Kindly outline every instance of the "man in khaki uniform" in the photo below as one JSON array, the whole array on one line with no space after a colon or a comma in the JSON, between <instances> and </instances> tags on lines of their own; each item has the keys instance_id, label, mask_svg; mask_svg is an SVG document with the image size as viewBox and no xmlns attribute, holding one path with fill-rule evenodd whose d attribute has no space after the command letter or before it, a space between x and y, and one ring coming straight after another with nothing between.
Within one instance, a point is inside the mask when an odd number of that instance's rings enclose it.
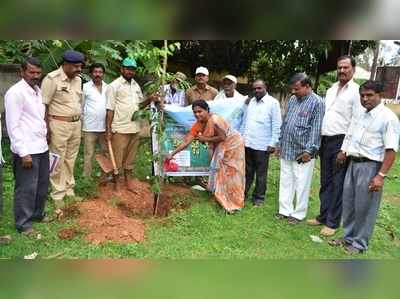
<instances>
[{"instance_id":1,"label":"man in khaki uniform","mask_svg":"<svg viewBox=\"0 0 400 299\"><path fill-rule=\"evenodd\" d=\"M106 135L106 141L111 140L117 167L120 174L124 173L125 182L127 189L134 192L134 187L130 183L134 162L139 142L140 121L132 121L133 114L141 108L148 105L155 97L151 95L148 99L144 99L140 86L133 78L135 74L137 66L136 61L132 58L125 58L122 63L121 70L121 76L108 85L106 95L107 100ZM115 175L114 179L115 185L115 192L120 192L119 177Z\"/></svg>"},{"instance_id":2,"label":"man in khaki uniform","mask_svg":"<svg viewBox=\"0 0 400 299\"><path fill-rule=\"evenodd\" d=\"M218 94L218 90L211 86L207 84L209 77L209 72L207 68L203 67L197 67L195 74L196 85L193 86L186 91L186 99L189 106L196 100L201 99L208 101L213 100L216 96Z\"/></svg>"},{"instance_id":3,"label":"man in khaki uniform","mask_svg":"<svg viewBox=\"0 0 400 299\"><path fill-rule=\"evenodd\" d=\"M62 213L61 208L65 206L63 200L65 196L75 197L74 190L75 183L73 171L76 158L79 150L81 135L81 120L80 122L81 108L82 88L80 75L84 60L84 54L71 50L64 51L62 66L58 69L50 73L43 79L42 86L42 90L43 102L46 106L46 112L45 117L48 127L48 141L50 146L50 152L60 155L60 160L58 165L53 174L50 178L50 182L52 187L51 196L55 203L57 216Z\"/></svg>"}]
</instances>

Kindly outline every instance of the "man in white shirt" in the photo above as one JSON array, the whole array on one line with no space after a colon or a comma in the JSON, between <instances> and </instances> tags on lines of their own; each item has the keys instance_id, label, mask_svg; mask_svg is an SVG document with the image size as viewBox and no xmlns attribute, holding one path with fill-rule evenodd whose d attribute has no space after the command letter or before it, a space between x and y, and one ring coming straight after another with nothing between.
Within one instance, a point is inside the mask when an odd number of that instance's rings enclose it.
<instances>
[{"instance_id":1,"label":"man in white shirt","mask_svg":"<svg viewBox=\"0 0 400 299\"><path fill-rule=\"evenodd\" d=\"M184 89L180 89L178 85L179 85L179 82L185 81L187 78L185 74L181 72L176 72L175 77L170 83L164 86L164 90L165 94L164 99L164 104L171 104L183 107L187 106L186 105L186 92Z\"/></svg>"},{"instance_id":2,"label":"man in white shirt","mask_svg":"<svg viewBox=\"0 0 400 299\"><path fill-rule=\"evenodd\" d=\"M105 140L104 136L106 125L106 96L107 84L102 80L105 72L105 67L100 63L95 63L90 66L90 74L93 79L83 85L83 103L82 107L83 125L82 129L84 138L84 175L90 177L92 170L92 163L96 147L98 144L102 152L106 152Z\"/></svg>"},{"instance_id":3,"label":"man in white shirt","mask_svg":"<svg viewBox=\"0 0 400 299\"><path fill-rule=\"evenodd\" d=\"M43 103L41 91L38 85L42 74L40 62L34 58L29 58L22 64L21 71L22 79L7 91L5 97L5 109L7 129L13 154L13 168L15 179L14 202L14 212L16 229L21 233L25 235L33 235L35 232L32 226L33 221L44 222L48 220L44 213L45 204L47 197L49 182L49 156L47 140L46 141L47 129L45 119L45 107Z\"/></svg>"},{"instance_id":4,"label":"man in white shirt","mask_svg":"<svg viewBox=\"0 0 400 299\"><path fill-rule=\"evenodd\" d=\"M336 155L340 150L344 137L353 118L357 118L362 108L360 103L359 94L359 85L353 81L356 63L353 57L346 55L338 58L337 63L337 70L338 82L334 83L332 87L328 89L325 99L325 115L323 121L321 133L322 135L320 151L321 164L320 189L319 195L320 199L320 214L314 219L307 220L307 223L311 225L323 225L320 234L324 236L333 236L340 225L342 210L342 197L344 177L346 173L347 163L344 163L339 169L336 164Z\"/></svg>"},{"instance_id":5,"label":"man in white shirt","mask_svg":"<svg viewBox=\"0 0 400 299\"><path fill-rule=\"evenodd\" d=\"M265 82L261 80L256 80L253 84L253 90L255 95L250 101L247 107L241 129L245 143L246 176L245 197L246 198L252 185L255 175L256 181L252 199L254 206L259 206L264 202L266 190L266 183L269 155L274 152L279 141L281 122L282 124L280 106L278 101L267 93Z\"/></svg>"},{"instance_id":6,"label":"man in white shirt","mask_svg":"<svg viewBox=\"0 0 400 299\"><path fill-rule=\"evenodd\" d=\"M237 80L236 76L231 75L227 75L222 79L223 90L218 93L217 95L214 99L215 101L220 100L239 100L247 98L236 90Z\"/></svg>"},{"instance_id":7,"label":"man in white shirt","mask_svg":"<svg viewBox=\"0 0 400 299\"><path fill-rule=\"evenodd\" d=\"M347 253L361 253L367 250L369 240L372 235L378 212L385 178L395 160L399 145L400 126L398 118L394 113L381 102L381 94L383 87L380 82L370 80L362 84L360 90L361 104L365 109L358 118L353 118L336 161L340 165L345 164L346 158L350 161L347 169L343 191L343 224L344 238L328 241L331 246L342 245Z\"/></svg>"}]
</instances>

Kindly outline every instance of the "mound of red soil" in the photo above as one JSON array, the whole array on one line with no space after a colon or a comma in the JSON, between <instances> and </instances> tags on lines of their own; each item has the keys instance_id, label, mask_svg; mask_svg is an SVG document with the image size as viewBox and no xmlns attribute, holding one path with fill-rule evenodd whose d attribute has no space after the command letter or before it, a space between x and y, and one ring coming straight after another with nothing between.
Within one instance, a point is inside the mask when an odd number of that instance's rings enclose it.
<instances>
[{"instance_id":1,"label":"mound of red soil","mask_svg":"<svg viewBox=\"0 0 400 299\"><path fill-rule=\"evenodd\" d=\"M58 231L58 237L63 240L71 240L75 237L76 233L76 230L73 228L65 228Z\"/></svg>"},{"instance_id":2,"label":"mound of red soil","mask_svg":"<svg viewBox=\"0 0 400 299\"><path fill-rule=\"evenodd\" d=\"M108 241L119 243L126 243L139 242L144 240L144 232L145 228L143 223L139 220L127 217L124 214L120 209L109 205L106 201L97 199L84 202L80 205L81 213L77 221L80 226L84 227L87 233L84 239L94 244L101 244Z\"/></svg>"},{"instance_id":3,"label":"mound of red soil","mask_svg":"<svg viewBox=\"0 0 400 299\"><path fill-rule=\"evenodd\" d=\"M99 186L99 196L95 198L79 203L79 212L71 213L78 217L77 222L86 233L85 240L94 244L101 244L109 241L123 244L143 241L145 237L145 226L142 220L153 216L154 202L154 195L150 190L150 184L136 180L132 180L130 185L134 186L135 193L122 188L120 195L116 196L113 192L113 184L111 183L104 186ZM190 188L173 185L165 185L162 194L158 200L156 217L165 217L173 210L177 210L186 208L190 205L184 200L176 200L192 193Z\"/></svg>"}]
</instances>

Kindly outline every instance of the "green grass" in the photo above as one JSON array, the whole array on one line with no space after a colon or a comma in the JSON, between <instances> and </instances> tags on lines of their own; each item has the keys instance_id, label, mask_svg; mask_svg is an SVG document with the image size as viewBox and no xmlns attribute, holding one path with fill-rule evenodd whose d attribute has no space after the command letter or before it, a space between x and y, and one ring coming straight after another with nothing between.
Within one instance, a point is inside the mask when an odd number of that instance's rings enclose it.
<instances>
[{"instance_id":1,"label":"green grass","mask_svg":"<svg viewBox=\"0 0 400 299\"><path fill-rule=\"evenodd\" d=\"M62 252L62 258L152 258L175 259L185 258L248 259L340 259L348 257L342 250L328 246L325 239L323 243L313 243L309 235L318 235L319 228L308 227L304 222L295 227L275 220L273 216L277 212L278 202L278 188L279 164L276 158L271 158L268 176L268 189L266 203L260 208L253 208L250 204L241 212L233 216L226 215L223 211L208 194L199 193L199 199L193 200L193 205L187 210L173 213L166 219L149 219L145 221L147 229L145 242L138 244L121 245L109 243L99 246L86 243L81 234L72 241L61 241L56 234L60 228L74 226L74 221L70 220L66 223L39 224L35 226L42 234L41 241L22 236L15 231L12 210L13 174L9 162L4 169L4 197L5 205L3 218L0 223L0 234L10 234L13 239L11 244L0 247L0 258L18 258L36 251L42 259ZM400 197L399 179L400 175L400 155L385 184L384 198L375 230L368 252L358 258L384 259L400 258ZM76 169L77 193L82 196L90 196L96 192L94 180L83 180L82 175L82 153L80 153ZM135 175L142 180L150 173L149 154L148 143L142 143L136 165ZM319 205L318 195L319 167L317 163L312 188L308 217L317 215ZM3 144L6 160L10 161L9 145ZM48 204L48 212L52 211L52 204Z\"/></svg>"}]
</instances>

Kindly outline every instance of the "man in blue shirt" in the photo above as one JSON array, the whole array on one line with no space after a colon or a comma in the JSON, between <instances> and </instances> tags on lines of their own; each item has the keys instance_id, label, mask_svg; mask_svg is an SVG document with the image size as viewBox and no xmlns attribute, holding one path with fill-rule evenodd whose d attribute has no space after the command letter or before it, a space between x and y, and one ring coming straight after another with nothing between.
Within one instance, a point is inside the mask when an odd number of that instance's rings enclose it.
<instances>
[{"instance_id":1,"label":"man in blue shirt","mask_svg":"<svg viewBox=\"0 0 400 299\"><path fill-rule=\"evenodd\" d=\"M321 127L324 114L324 104L321 98L313 92L311 81L305 73L297 73L290 81L292 96L289 100L288 109L281 128L280 147L279 151L281 162L279 201L279 212L276 216L277 219L288 219L290 224L297 224L306 217L313 170L317 152L320 146L321 136ZM296 193L296 205L294 205L294 197Z\"/></svg>"},{"instance_id":2,"label":"man in blue shirt","mask_svg":"<svg viewBox=\"0 0 400 299\"><path fill-rule=\"evenodd\" d=\"M269 155L274 152L279 139L281 122L281 116L280 105L278 101L267 93L265 81L260 80L256 80L253 84L254 97L250 101L246 110L242 127L242 131L245 142L246 176L245 199L253 183L254 175L256 176L256 183L252 198L254 206L258 206L262 204L264 200L266 191L266 183Z\"/></svg>"}]
</instances>

